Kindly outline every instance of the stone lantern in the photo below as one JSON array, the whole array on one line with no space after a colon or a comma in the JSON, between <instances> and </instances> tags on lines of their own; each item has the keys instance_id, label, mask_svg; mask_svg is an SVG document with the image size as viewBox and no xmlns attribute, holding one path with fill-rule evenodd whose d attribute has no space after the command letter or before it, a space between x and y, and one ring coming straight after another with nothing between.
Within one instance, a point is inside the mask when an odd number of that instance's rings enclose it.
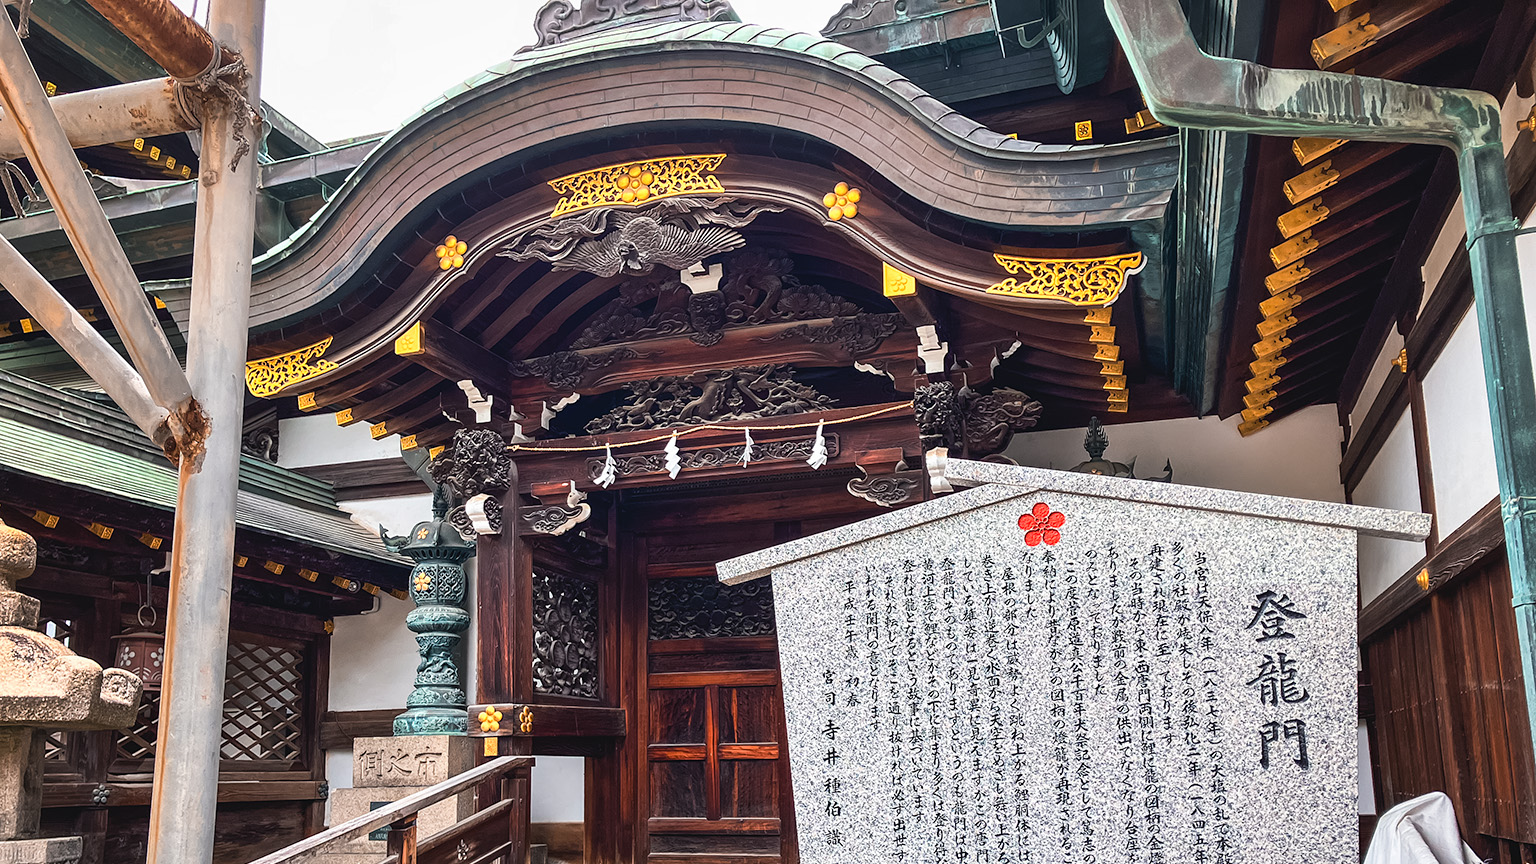
<instances>
[{"instance_id":1,"label":"stone lantern","mask_svg":"<svg viewBox=\"0 0 1536 864\"><path fill-rule=\"evenodd\" d=\"M433 519L417 524L406 538L385 538L387 544L416 562L409 578L409 591L417 607L407 614L406 625L416 636L421 661L418 666L413 689L407 700L407 711L393 720L394 735L465 735L467 730L467 697L462 678L462 634L469 628L470 614L463 608L467 581L464 564L475 552L474 542L465 539L447 518L448 503L445 490L440 487L434 497Z\"/></svg>"},{"instance_id":2,"label":"stone lantern","mask_svg":"<svg viewBox=\"0 0 1536 864\"><path fill-rule=\"evenodd\" d=\"M59 642L37 631L40 601L14 590L17 581L32 574L36 563L36 542L31 536L0 521L0 635L9 649L0 653L0 861L22 864L73 864L81 854L80 837L39 839L44 743L43 729L84 730L119 729L131 725L137 713L142 683L136 675L121 669L107 668L75 654Z\"/></svg>"}]
</instances>

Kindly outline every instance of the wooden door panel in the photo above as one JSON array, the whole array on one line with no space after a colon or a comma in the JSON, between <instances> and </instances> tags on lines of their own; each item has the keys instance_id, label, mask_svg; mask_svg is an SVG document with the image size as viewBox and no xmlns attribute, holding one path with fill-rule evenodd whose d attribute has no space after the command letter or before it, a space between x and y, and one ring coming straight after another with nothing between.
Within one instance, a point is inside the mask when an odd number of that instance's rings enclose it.
<instances>
[{"instance_id":1,"label":"wooden door panel","mask_svg":"<svg viewBox=\"0 0 1536 864\"><path fill-rule=\"evenodd\" d=\"M716 713L719 741L723 744L775 742L780 711L777 687L721 687L719 691L720 705Z\"/></svg>"},{"instance_id":2,"label":"wooden door panel","mask_svg":"<svg viewBox=\"0 0 1536 864\"><path fill-rule=\"evenodd\" d=\"M707 818L708 802L706 775L706 761L651 761L650 769L651 805L649 815L653 817L693 819L701 820Z\"/></svg>"},{"instance_id":3,"label":"wooden door panel","mask_svg":"<svg viewBox=\"0 0 1536 864\"><path fill-rule=\"evenodd\" d=\"M779 766L777 761L751 760L721 760L720 767L722 818L772 817L777 831L778 802L779 798L778 777Z\"/></svg>"},{"instance_id":4,"label":"wooden door panel","mask_svg":"<svg viewBox=\"0 0 1536 864\"><path fill-rule=\"evenodd\" d=\"M706 740L708 716L707 693L704 688L651 689L651 732L649 744L704 744Z\"/></svg>"},{"instance_id":5,"label":"wooden door panel","mask_svg":"<svg viewBox=\"0 0 1536 864\"><path fill-rule=\"evenodd\" d=\"M766 581L743 589L723 589L711 578L677 569L683 558L706 569L722 557L750 551L735 544L693 543L681 552L672 548L658 557L670 558L663 567L650 560L658 546L647 538L647 628L643 665L648 737L644 757L647 783L646 864L779 864L794 857L784 857L785 832L793 832L792 814L781 823L788 800L782 700L770 586ZM754 547L769 543L765 536Z\"/></svg>"}]
</instances>

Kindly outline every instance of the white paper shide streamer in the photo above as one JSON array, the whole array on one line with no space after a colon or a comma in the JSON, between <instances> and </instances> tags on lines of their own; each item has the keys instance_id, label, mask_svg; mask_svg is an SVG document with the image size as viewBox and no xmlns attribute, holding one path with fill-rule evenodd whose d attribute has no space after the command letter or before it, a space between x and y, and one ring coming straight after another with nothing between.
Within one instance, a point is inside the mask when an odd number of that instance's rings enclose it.
<instances>
[{"instance_id":1,"label":"white paper shide streamer","mask_svg":"<svg viewBox=\"0 0 1536 864\"><path fill-rule=\"evenodd\" d=\"M824 421L819 421L816 428L816 432L813 446L807 462L813 469L821 469L828 461L826 441L823 430Z\"/></svg>"},{"instance_id":2,"label":"white paper shide streamer","mask_svg":"<svg viewBox=\"0 0 1536 864\"><path fill-rule=\"evenodd\" d=\"M605 449L606 454L601 473L593 480L596 484L604 488L611 486L616 480L616 474L617 464L612 452L611 444L606 444Z\"/></svg>"},{"instance_id":3,"label":"white paper shide streamer","mask_svg":"<svg viewBox=\"0 0 1536 864\"><path fill-rule=\"evenodd\" d=\"M754 442L749 429L745 429L745 438L742 455L741 463L743 467L749 465L752 460L753 454Z\"/></svg>"},{"instance_id":4,"label":"white paper shide streamer","mask_svg":"<svg viewBox=\"0 0 1536 864\"><path fill-rule=\"evenodd\" d=\"M677 435L674 431L665 448L665 464L670 479L676 479L682 466L677 441Z\"/></svg>"}]
</instances>

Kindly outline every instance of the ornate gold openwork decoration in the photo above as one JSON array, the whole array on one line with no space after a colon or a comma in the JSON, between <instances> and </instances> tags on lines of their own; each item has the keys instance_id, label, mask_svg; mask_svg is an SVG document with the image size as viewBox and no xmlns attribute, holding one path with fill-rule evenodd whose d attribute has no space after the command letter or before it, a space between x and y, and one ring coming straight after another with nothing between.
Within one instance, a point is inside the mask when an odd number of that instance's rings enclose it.
<instances>
[{"instance_id":1,"label":"ornate gold openwork decoration","mask_svg":"<svg viewBox=\"0 0 1536 864\"><path fill-rule=\"evenodd\" d=\"M338 364L321 358L333 339L329 336L319 342L301 349L272 357L251 361L246 364L246 381L249 392L255 396L263 398L273 397L290 385L318 376L336 368Z\"/></svg>"},{"instance_id":2,"label":"ornate gold openwork decoration","mask_svg":"<svg viewBox=\"0 0 1536 864\"><path fill-rule=\"evenodd\" d=\"M552 218L599 206L637 205L662 198L686 194L720 193L726 190L712 172L719 168L726 154L712 154L661 158L612 165L551 180L548 184L562 196L551 214Z\"/></svg>"},{"instance_id":3,"label":"ornate gold openwork decoration","mask_svg":"<svg viewBox=\"0 0 1536 864\"><path fill-rule=\"evenodd\" d=\"M1009 274L1019 274L1019 278L1010 278L988 287L987 293L1028 299L1057 300L1077 306L1107 306L1115 301L1125 286L1127 276L1140 272L1144 265L1144 256L1139 252L1107 257L1080 259L1054 259L1011 256L994 254L996 260Z\"/></svg>"}]
</instances>

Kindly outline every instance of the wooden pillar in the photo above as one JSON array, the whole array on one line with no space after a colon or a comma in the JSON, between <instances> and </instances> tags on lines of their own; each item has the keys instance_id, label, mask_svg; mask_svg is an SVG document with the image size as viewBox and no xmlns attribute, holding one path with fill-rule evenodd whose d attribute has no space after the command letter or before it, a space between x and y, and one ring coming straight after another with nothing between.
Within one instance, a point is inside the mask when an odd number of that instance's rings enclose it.
<instances>
[{"instance_id":1,"label":"wooden pillar","mask_svg":"<svg viewBox=\"0 0 1536 864\"><path fill-rule=\"evenodd\" d=\"M584 854L586 864L616 864L629 858L620 854L622 838L628 836L622 814L625 788L624 769L628 741L645 739L645 730L635 728L631 721L627 733L634 738L607 739L600 754L588 756L585 761ZM626 590L622 584L625 574L621 553L629 550L631 545L620 539L618 523L620 506L616 495L614 505L608 508L607 536L608 540L607 570L598 584L600 688L599 695L603 705L633 711L632 694L634 679L622 665L624 629L621 625Z\"/></svg>"},{"instance_id":2,"label":"wooden pillar","mask_svg":"<svg viewBox=\"0 0 1536 864\"><path fill-rule=\"evenodd\" d=\"M526 541L518 537L517 527L520 523L517 465L511 464L502 501L501 533L481 536L477 542L476 596L477 640L475 648L477 702L485 704L527 703L532 698L532 553ZM526 855L530 821L531 779L529 769L518 769L505 781L490 780L478 789L481 809L506 796L515 801L509 816L514 862L521 862ZM498 756L532 754L532 738L503 737L482 740L496 743ZM482 751L481 762L491 758Z\"/></svg>"}]
</instances>

